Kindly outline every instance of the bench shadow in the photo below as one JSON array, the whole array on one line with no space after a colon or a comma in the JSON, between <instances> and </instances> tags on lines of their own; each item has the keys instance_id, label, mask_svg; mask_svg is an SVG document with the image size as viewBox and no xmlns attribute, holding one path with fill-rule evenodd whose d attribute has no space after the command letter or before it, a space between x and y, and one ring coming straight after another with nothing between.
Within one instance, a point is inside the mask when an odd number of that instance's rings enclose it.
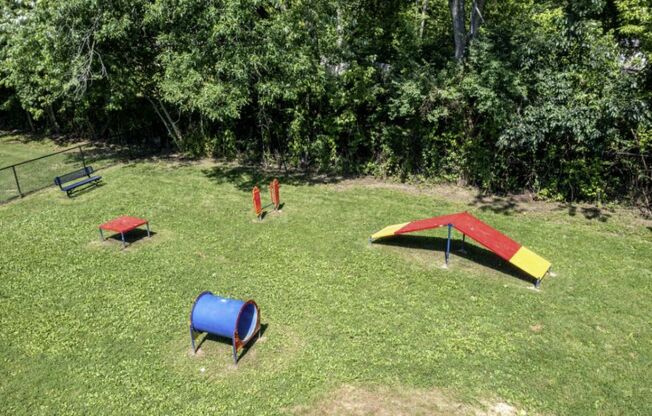
<instances>
[{"instance_id":1,"label":"bench shadow","mask_svg":"<svg viewBox=\"0 0 652 416\"><path fill-rule=\"evenodd\" d=\"M207 333L203 336L200 336L196 343L196 350L198 351L206 340L212 341L232 347L232 339L227 337L223 337L215 334ZM267 329L270 324L265 324L261 323L260 328L258 334L254 335L252 339L248 342L238 354L238 361L240 361L256 343L259 338L263 336Z\"/></svg>"},{"instance_id":2,"label":"bench shadow","mask_svg":"<svg viewBox=\"0 0 652 416\"><path fill-rule=\"evenodd\" d=\"M100 188L106 185L103 180L97 182L82 186L75 189L74 191L70 192L70 198L74 198L80 195L82 195L88 192L97 188Z\"/></svg>"},{"instance_id":3,"label":"bench shadow","mask_svg":"<svg viewBox=\"0 0 652 416\"><path fill-rule=\"evenodd\" d=\"M124 234L125 238L125 242L127 243L127 247L131 246L131 244L137 241L147 238L147 229L136 228L136 229L129 231ZM106 240L114 240L121 244L122 244L121 234L117 233L107 236L104 230ZM150 233L151 237L154 237L157 233L151 230Z\"/></svg>"},{"instance_id":4,"label":"bench shadow","mask_svg":"<svg viewBox=\"0 0 652 416\"><path fill-rule=\"evenodd\" d=\"M451 256L457 256L468 260L480 265L509 275L523 281L534 284L536 280L519 269L501 258L491 251L474 244L470 244L468 237L464 245L464 252L460 251L461 245L461 239L451 239ZM411 235L399 235L394 237L378 240L373 243L388 246L392 246L440 253L441 257L439 260L444 261L444 255L446 248L447 238L429 236Z\"/></svg>"}]
</instances>

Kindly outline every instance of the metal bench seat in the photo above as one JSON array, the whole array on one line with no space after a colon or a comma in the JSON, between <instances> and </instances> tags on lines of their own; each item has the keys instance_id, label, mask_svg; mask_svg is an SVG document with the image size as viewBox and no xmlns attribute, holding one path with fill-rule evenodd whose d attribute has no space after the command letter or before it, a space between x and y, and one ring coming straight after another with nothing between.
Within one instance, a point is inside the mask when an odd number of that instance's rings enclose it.
<instances>
[{"instance_id":1,"label":"metal bench seat","mask_svg":"<svg viewBox=\"0 0 652 416\"><path fill-rule=\"evenodd\" d=\"M100 176L90 176L94 171L91 165L83 168L66 174L55 178L54 183L59 186L62 191L66 192L67 196L70 197L73 190L79 187L89 184L96 184L103 178ZM66 185L66 183L74 181L81 178L84 179Z\"/></svg>"}]
</instances>

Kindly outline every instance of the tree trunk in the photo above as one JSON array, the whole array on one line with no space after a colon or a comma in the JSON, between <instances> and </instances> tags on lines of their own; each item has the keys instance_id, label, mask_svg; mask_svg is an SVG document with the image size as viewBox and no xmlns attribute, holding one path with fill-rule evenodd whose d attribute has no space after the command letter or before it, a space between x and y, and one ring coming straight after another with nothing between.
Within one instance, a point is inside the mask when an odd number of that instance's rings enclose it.
<instances>
[{"instance_id":1,"label":"tree trunk","mask_svg":"<svg viewBox=\"0 0 652 416\"><path fill-rule=\"evenodd\" d=\"M419 34L420 41L423 37L424 30L426 18L427 18L427 11L429 0L423 0L423 3L421 13L421 18Z\"/></svg>"},{"instance_id":2,"label":"tree trunk","mask_svg":"<svg viewBox=\"0 0 652 416\"><path fill-rule=\"evenodd\" d=\"M470 29L469 38L472 39L477 35L477 32L480 26L484 21L483 14L482 16L485 0L473 0L473 9L471 15Z\"/></svg>"},{"instance_id":3,"label":"tree trunk","mask_svg":"<svg viewBox=\"0 0 652 416\"><path fill-rule=\"evenodd\" d=\"M35 132L35 128L30 114L29 111L25 111L28 123L30 128L30 132L33 133Z\"/></svg>"},{"instance_id":4,"label":"tree trunk","mask_svg":"<svg viewBox=\"0 0 652 416\"><path fill-rule=\"evenodd\" d=\"M48 115L52 124L54 128L55 133L59 133L61 129L56 119L56 117L51 104L48 104L47 108L48 112Z\"/></svg>"},{"instance_id":5,"label":"tree trunk","mask_svg":"<svg viewBox=\"0 0 652 416\"><path fill-rule=\"evenodd\" d=\"M158 99L160 106L163 111L162 113L154 100L153 101L150 97L146 97L163 123L167 130L168 134L173 140L179 150L181 150L181 145L182 137L180 132L174 121L172 121L167 111L160 101ZM163 113L166 115L164 117Z\"/></svg>"},{"instance_id":6,"label":"tree trunk","mask_svg":"<svg viewBox=\"0 0 652 416\"><path fill-rule=\"evenodd\" d=\"M455 48L455 58L458 62L462 61L465 53L466 45L465 15L464 8L464 0L449 0L449 6L451 11Z\"/></svg>"}]
</instances>

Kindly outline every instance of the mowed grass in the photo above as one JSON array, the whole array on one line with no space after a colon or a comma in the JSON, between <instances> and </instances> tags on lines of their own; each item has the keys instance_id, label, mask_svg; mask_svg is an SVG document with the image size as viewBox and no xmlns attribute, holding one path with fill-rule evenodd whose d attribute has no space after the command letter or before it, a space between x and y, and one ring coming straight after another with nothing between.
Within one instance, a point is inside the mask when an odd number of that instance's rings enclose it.
<instances>
[{"instance_id":1,"label":"mowed grass","mask_svg":"<svg viewBox=\"0 0 652 416\"><path fill-rule=\"evenodd\" d=\"M20 134L2 134L0 131L0 168L24 161L39 157L65 148L50 140L45 139L31 140L25 136Z\"/></svg>"},{"instance_id":2,"label":"mowed grass","mask_svg":"<svg viewBox=\"0 0 652 416\"><path fill-rule=\"evenodd\" d=\"M286 414L316 406L322 398L346 385L375 386L385 391L425 391L443 389L464 402L501 401L536 414L652 414L651 330L652 231L632 216L610 216L604 223L560 210L501 215L429 195L358 186L319 185L281 178L282 214L269 214L262 223L252 222L250 186L267 184L241 169L207 165L144 162L103 169L105 185L70 199L54 187L0 207L0 408L4 414ZM557 276L545 279L540 291L494 256L472 245L467 256L453 254L449 270L442 269L444 228L395 245L368 244L369 235L387 225L466 209L551 261ZM196 357L189 353L188 316L194 298L205 289L227 297L256 300L261 309L264 334L246 353L236 369L232 364L229 343L207 340ZM149 240L140 233L124 251L116 240L100 243L97 225L123 213L148 218L155 235Z\"/></svg>"}]
</instances>

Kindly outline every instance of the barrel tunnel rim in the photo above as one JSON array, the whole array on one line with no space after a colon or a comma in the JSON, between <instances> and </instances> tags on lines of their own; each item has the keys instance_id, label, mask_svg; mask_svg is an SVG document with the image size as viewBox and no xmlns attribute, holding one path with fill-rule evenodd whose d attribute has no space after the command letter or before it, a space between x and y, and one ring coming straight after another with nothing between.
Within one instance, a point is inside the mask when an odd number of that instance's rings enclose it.
<instances>
[{"instance_id":1,"label":"barrel tunnel rim","mask_svg":"<svg viewBox=\"0 0 652 416\"><path fill-rule=\"evenodd\" d=\"M235 327L236 337L242 344L246 344L259 330L260 314L258 306L255 301L250 299L245 302L240 309L237 317L235 323ZM248 326L246 337L242 338L240 335L238 328L239 328L240 320L245 310L253 305L255 321L250 323Z\"/></svg>"},{"instance_id":2,"label":"barrel tunnel rim","mask_svg":"<svg viewBox=\"0 0 652 416\"><path fill-rule=\"evenodd\" d=\"M212 295L214 294L210 291L204 291L199 294L195 299L192 306L190 314L190 326L192 330L196 329L194 328L193 317L195 308L200 298L204 296L205 295Z\"/></svg>"}]
</instances>

